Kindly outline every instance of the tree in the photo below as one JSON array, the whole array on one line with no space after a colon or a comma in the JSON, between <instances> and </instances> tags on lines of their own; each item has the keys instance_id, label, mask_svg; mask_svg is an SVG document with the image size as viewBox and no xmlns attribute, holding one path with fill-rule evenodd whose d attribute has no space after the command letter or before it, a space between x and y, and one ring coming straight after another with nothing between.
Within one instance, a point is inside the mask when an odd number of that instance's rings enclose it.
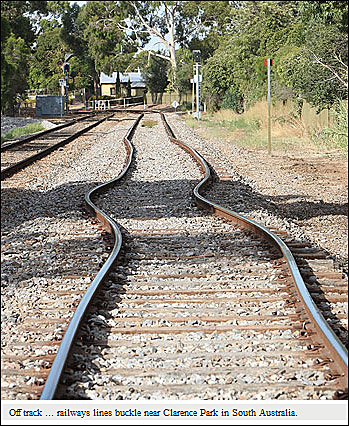
<instances>
[{"instance_id":1,"label":"tree","mask_svg":"<svg viewBox=\"0 0 349 426\"><path fill-rule=\"evenodd\" d=\"M170 62L171 69L170 75L172 87L177 88L176 84L178 63L176 49L180 47L188 47L191 40L209 32L210 28L225 28L222 26L218 26L214 19L222 15L225 17L227 8L230 2L224 1L152 1L129 1L130 8L128 16L119 24L119 28L123 30L128 35L130 43L136 44L139 50L147 50L149 55L156 56ZM151 36L158 41L154 44L158 49L146 49L145 43ZM157 47L160 43L165 49L165 53ZM221 13L224 9L225 13Z\"/></svg>"},{"instance_id":2,"label":"tree","mask_svg":"<svg viewBox=\"0 0 349 426\"><path fill-rule=\"evenodd\" d=\"M35 12L37 17L47 12L47 1L1 1L1 109L3 113L7 113L14 114L16 105L19 99L23 97L27 88L28 73L30 58L30 50L35 40L35 33L32 16Z\"/></svg>"},{"instance_id":3,"label":"tree","mask_svg":"<svg viewBox=\"0 0 349 426\"><path fill-rule=\"evenodd\" d=\"M219 46L208 60L204 67L203 96L206 102L211 108L216 109L220 107L222 100L226 97L225 105L235 99L235 108L239 111L244 110L251 104L265 96L266 92L266 68L264 64L264 57L275 57L283 32L298 21L297 2L291 2L277 1L273 2L263 1L246 1L235 4L229 19L227 19L229 31L220 41ZM281 82L278 87L282 87Z\"/></svg>"},{"instance_id":4,"label":"tree","mask_svg":"<svg viewBox=\"0 0 349 426\"><path fill-rule=\"evenodd\" d=\"M322 23L328 25L333 25L337 26L340 31L344 33L348 33L348 3L346 0L332 1L321 0L319 1L300 1L300 9L302 13L303 22L307 22L315 20L319 23Z\"/></svg>"},{"instance_id":5,"label":"tree","mask_svg":"<svg viewBox=\"0 0 349 426\"><path fill-rule=\"evenodd\" d=\"M33 54L30 69L30 84L32 88L47 88L50 94L59 94L59 79L62 78L62 67L65 54L67 51L60 38L60 28L58 26L50 29L47 29L40 34L38 38L35 50Z\"/></svg>"},{"instance_id":6,"label":"tree","mask_svg":"<svg viewBox=\"0 0 349 426\"><path fill-rule=\"evenodd\" d=\"M85 43L81 36L82 34L77 24L77 19L80 9L78 5L74 4L72 6L66 1L64 2L49 2L48 6L49 16L39 21L39 32L33 52L30 68L30 84L32 88L47 88L51 94L60 93L59 84L59 79L63 78L62 71L62 67L67 53L72 53L69 81L70 90L82 89L90 86L92 82L90 75L91 62L87 54L87 48Z\"/></svg>"},{"instance_id":7,"label":"tree","mask_svg":"<svg viewBox=\"0 0 349 426\"><path fill-rule=\"evenodd\" d=\"M28 87L27 80L27 67L30 51L23 39L19 37L17 38L12 34L6 41L6 43L2 49L5 59L1 75L1 107L2 111L14 115L16 107Z\"/></svg>"},{"instance_id":8,"label":"tree","mask_svg":"<svg viewBox=\"0 0 349 426\"><path fill-rule=\"evenodd\" d=\"M280 58L276 71L282 80L287 86L292 88L302 100L306 101L320 110L325 108L329 108L339 99L347 99L348 93L348 36L340 31L337 27L323 24L312 21L306 25L302 23L301 30L304 35L304 40L300 43L290 43L281 48L279 52Z\"/></svg>"},{"instance_id":9,"label":"tree","mask_svg":"<svg viewBox=\"0 0 349 426\"><path fill-rule=\"evenodd\" d=\"M143 72L147 88L148 88L152 96L152 101L157 103L156 94L163 92L168 84L167 73L167 61L160 57L154 56L149 59L149 64L145 68Z\"/></svg>"},{"instance_id":10,"label":"tree","mask_svg":"<svg viewBox=\"0 0 349 426\"><path fill-rule=\"evenodd\" d=\"M128 6L127 2L99 1L89 1L82 7L77 20L77 24L82 34L82 38L86 44L86 56L90 58L92 66L92 74L94 82L95 94L97 95L99 83L99 75L101 71L109 74L114 71L120 72L124 72L128 66L137 50L135 46L127 42L127 38L123 31L118 28L118 25L126 15Z\"/></svg>"}]
</instances>

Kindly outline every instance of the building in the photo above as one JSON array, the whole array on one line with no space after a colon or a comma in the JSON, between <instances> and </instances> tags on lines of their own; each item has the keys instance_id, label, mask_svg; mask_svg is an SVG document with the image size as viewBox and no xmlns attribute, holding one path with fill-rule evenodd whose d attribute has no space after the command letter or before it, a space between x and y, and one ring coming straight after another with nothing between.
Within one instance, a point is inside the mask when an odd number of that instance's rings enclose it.
<instances>
[{"instance_id":1,"label":"building","mask_svg":"<svg viewBox=\"0 0 349 426\"><path fill-rule=\"evenodd\" d=\"M146 88L145 82L142 74L138 68L138 72L119 73L120 85L120 94L122 97L139 96L143 96ZM117 72L113 72L111 77L103 73L100 74L100 80L101 96L116 96Z\"/></svg>"}]
</instances>

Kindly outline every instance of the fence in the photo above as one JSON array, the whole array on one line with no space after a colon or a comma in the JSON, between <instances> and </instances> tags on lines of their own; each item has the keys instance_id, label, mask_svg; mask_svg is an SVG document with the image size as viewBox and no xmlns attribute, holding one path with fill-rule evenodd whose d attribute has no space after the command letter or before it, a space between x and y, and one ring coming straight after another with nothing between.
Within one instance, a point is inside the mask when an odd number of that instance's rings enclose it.
<instances>
[{"instance_id":1,"label":"fence","mask_svg":"<svg viewBox=\"0 0 349 426\"><path fill-rule=\"evenodd\" d=\"M87 108L89 109L96 110L108 110L114 108L118 106L126 107L130 105L142 105L144 104L144 100L143 96L139 97L133 97L121 98L106 100L97 100L89 101L88 104Z\"/></svg>"},{"instance_id":2,"label":"fence","mask_svg":"<svg viewBox=\"0 0 349 426\"><path fill-rule=\"evenodd\" d=\"M316 107L312 107L309 103L303 102L301 111L300 112L300 117L296 112L298 109L295 103L291 101L281 102L282 101L273 102L272 109L272 113L273 117L282 116L292 115L298 118L302 123L307 132L311 132L317 129L322 129L327 127L331 127L334 123L336 119L336 114L333 108L329 109L324 109L318 113ZM348 101L342 101L343 104Z\"/></svg>"},{"instance_id":3,"label":"fence","mask_svg":"<svg viewBox=\"0 0 349 426\"><path fill-rule=\"evenodd\" d=\"M192 93L190 92L186 92L178 94L176 93L169 93L165 92L163 93L147 93L146 97L148 105L149 104L159 104L170 105L175 101L176 101L181 105L187 103L191 103L192 101Z\"/></svg>"},{"instance_id":4,"label":"fence","mask_svg":"<svg viewBox=\"0 0 349 426\"><path fill-rule=\"evenodd\" d=\"M333 120L333 113L330 109L325 109L318 113L317 112L316 108L312 107L307 103L303 103L301 114L302 121L306 129L310 131L316 128L320 128L329 127Z\"/></svg>"}]
</instances>

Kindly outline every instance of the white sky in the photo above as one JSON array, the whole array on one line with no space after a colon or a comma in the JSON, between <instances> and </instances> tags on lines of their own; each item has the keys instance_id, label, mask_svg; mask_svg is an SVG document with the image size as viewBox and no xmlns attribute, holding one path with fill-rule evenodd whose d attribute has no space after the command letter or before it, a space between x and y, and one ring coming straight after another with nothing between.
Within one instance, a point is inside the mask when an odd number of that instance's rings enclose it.
<instances>
[{"instance_id":1,"label":"white sky","mask_svg":"<svg viewBox=\"0 0 349 426\"><path fill-rule=\"evenodd\" d=\"M155 36L151 36L151 38L149 42L145 47L145 49L154 49L158 47L158 46L164 48L166 51L166 48L163 44L162 47L160 43L160 45L154 45L159 41ZM86 1L70 1L70 4L72 4L76 3L81 7L86 4Z\"/></svg>"}]
</instances>

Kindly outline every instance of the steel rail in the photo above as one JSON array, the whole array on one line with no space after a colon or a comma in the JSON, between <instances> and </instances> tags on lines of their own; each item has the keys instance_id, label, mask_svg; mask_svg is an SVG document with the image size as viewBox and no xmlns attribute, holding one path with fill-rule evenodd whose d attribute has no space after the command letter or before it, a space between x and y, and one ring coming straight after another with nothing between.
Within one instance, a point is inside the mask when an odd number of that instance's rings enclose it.
<instances>
[{"instance_id":1,"label":"steel rail","mask_svg":"<svg viewBox=\"0 0 349 426\"><path fill-rule=\"evenodd\" d=\"M40 400L52 400L56 392L62 374L81 324L96 293L114 265L118 257L122 243L122 235L118 226L114 220L94 204L92 200L97 194L102 192L122 179L130 167L133 157L134 149L131 141L135 130L144 114L141 114L133 124L124 138L124 142L128 153L126 163L121 173L115 178L94 188L85 195L85 202L87 207L113 236L114 240L114 246L109 256L98 273L82 298L67 328L59 347L41 395Z\"/></svg>"},{"instance_id":2,"label":"steel rail","mask_svg":"<svg viewBox=\"0 0 349 426\"><path fill-rule=\"evenodd\" d=\"M63 123L52 128L41 131L31 135L18 141L13 142L9 141L9 143L7 143L1 146L1 152L4 152L12 148L26 143L39 138L42 136L46 135L53 132L70 126L77 123L78 122L94 116L96 114L92 114L90 115L85 117L81 117L68 121L70 122Z\"/></svg>"},{"instance_id":3,"label":"steel rail","mask_svg":"<svg viewBox=\"0 0 349 426\"><path fill-rule=\"evenodd\" d=\"M113 115L112 113L111 115L103 118L90 125L59 142L25 159L13 165L3 169L1 172L1 181L11 176L18 171L22 169L36 161L44 157L50 153L72 141L86 132L90 130L104 121Z\"/></svg>"},{"instance_id":4,"label":"steel rail","mask_svg":"<svg viewBox=\"0 0 349 426\"><path fill-rule=\"evenodd\" d=\"M131 165L133 154L132 136L140 120L145 115L142 113L124 138L128 153L128 160L123 170L118 177L103 184L91 190L85 197L85 202L88 207L112 234L115 240L113 250L81 300L65 333L52 366L40 398L42 400L50 400L54 397L79 328L97 291L116 261L122 244L122 237L121 232L116 223L93 203L92 197L112 186L124 176ZM208 200L200 194L200 190L210 181L211 175L209 168L205 160L192 148L177 139L167 122L164 114L159 111L171 141L179 145L196 159L205 176L196 186L193 191L195 197L198 204L243 226L267 238L278 248L285 258L294 279L301 289L300 293L302 298L309 306L309 312L319 324L319 328L328 341L334 342L334 349L337 354L334 358L339 358L344 366L340 372L345 376L347 369L347 351L325 321L312 299L304 283L292 254L286 245L280 238L265 227L230 210Z\"/></svg>"},{"instance_id":5,"label":"steel rail","mask_svg":"<svg viewBox=\"0 0 349 426\"><path fill-rule=\"evenodd\" d=\"M233 221L241 226L250 230L267 239L275 247L281 252L290 272L299 297L303 304L305 309L312 320L318 335L322 343L329 353L339 371L340 377L340 383L343 389L347 388L348 358L348 351L344 346L328 324L313 300L304 282L292 253L284 241L266 227L231 210L223 207L209 200L200 194L200 190L211 180L211 173L207 163L199 153L188 145L177 139L167 122L165 115L161 112L161 116L170 139L189 153L196 159L205 176L197 185L193 191L196 200L199 205L210 210L210 211Z\"/></svg>"}]
</instances>

